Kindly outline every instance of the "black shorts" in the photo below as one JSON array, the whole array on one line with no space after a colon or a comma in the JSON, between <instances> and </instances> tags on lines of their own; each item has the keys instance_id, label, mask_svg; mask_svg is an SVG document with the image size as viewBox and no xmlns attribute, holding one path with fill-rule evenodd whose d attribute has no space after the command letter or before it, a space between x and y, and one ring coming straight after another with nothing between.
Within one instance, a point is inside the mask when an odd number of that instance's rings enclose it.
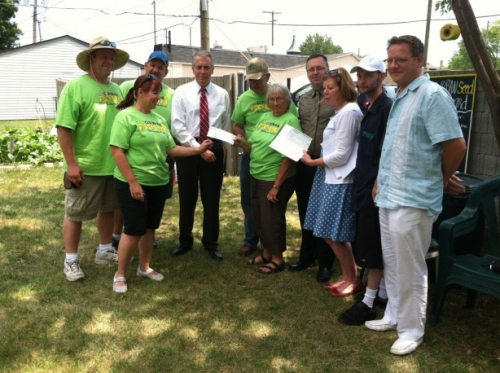
<instances>
[{"instance_id":1,"label":"black shorts","mask_svg":"<svg viewBox=\"0 0 500 373\"><path fill-rule=\"evenodd\" d=\"M379 209L374 204L372 197L370 196L361 209L356 215L357 221L356 235L355 240L352 244L355 260L357 265L364 268L383 269L383 261L381 240L379 218Z\"/></svg>"},{"instance_id":2,"label":"black shorts","mask_svg":"<svg viewBox=\"0 0 500 373\"><path fill-rule=\"evenodd\" d=\"M147 229L151 229L155 230L159 227L161 220L167 195L167 185L159 186L141 186L145 194L144 203L132 198L128 183L123 182L115 178L114 183L116 193L119 205L123 215L124 227L124 233L131 236L141 236L145 234Z\"/></svg>"}]
</instances>

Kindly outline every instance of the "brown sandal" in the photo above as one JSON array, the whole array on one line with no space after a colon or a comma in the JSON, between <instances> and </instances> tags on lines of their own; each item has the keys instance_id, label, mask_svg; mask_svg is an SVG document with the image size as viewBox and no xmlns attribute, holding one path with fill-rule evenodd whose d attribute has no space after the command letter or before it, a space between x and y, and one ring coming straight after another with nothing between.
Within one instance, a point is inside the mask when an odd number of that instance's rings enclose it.
<instances>
[{"instance_id":1,"label":"brown sandal","mask_svg":"<svg viewBox=\"0 0 500 373\"><path fill-rule=\"evenodd\" d=\"M259 264L267 264L271 262L271 259L266 259L263 254L262 254L253 258L247 262L248 265ZM259 259L260 257L260 261L256 261Z\"/></svg>"},{"instance_id":2,"label":"brown sandal","mask_svg":"<svg viewBox=\"0 0 500 373\"><path fill-rule=\"evenodd\" d=\"M258 271L260 273L267 274L271 274L280 272L284 271L285 267L285 263L279 264L274 261L271 260L269 264L265 264L260 267ZM262 269L265 268L269 270L267 271Z\"/></svg>"}]
</instances>

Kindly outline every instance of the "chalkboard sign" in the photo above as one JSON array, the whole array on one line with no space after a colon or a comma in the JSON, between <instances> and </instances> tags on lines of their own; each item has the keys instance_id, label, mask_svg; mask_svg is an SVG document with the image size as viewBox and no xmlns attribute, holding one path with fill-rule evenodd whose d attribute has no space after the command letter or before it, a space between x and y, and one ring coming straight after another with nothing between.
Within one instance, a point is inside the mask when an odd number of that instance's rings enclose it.
<instances>
[{"instance_id":1,"label":"chalkboard sign","mask_svg":"<svg viewBox=\"0 0 500 373\"><path fill-rule=\"evenodd\" d=\"M477 81L477 74L466 74L462 75L454 75L432 76L429 78L433 81L439 84L450 93L455 104L458 114L458 118L466 143L468 144L470 136L472 123ZM458 169L461 172L466 172L469 150L468 145L466 155L463 160Z\"/></svg>"}]
</instances>

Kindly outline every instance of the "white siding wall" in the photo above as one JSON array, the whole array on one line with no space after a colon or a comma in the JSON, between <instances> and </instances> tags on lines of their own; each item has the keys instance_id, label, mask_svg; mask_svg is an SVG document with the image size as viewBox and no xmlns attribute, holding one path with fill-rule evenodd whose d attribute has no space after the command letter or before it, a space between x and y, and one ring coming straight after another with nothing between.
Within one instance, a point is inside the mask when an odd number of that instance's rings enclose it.
<instances>
[{"instance_id":1,"label":"white siding wall","mask_svg":"<svg viewBox=\"0 0 500 373\"><path fill-rule=\"evenodd\" d=\"M46 118L55 118L56 79L69 80L83 74L76 64L76 55L87 48L69 38L62 38L54 41L15 50L8 51L0 54L0 120L16 120ZM140 69L134 64L128 63L121 69L113 73L115 77L137 77L140 73Z\"/></svg>"}]
</instances>

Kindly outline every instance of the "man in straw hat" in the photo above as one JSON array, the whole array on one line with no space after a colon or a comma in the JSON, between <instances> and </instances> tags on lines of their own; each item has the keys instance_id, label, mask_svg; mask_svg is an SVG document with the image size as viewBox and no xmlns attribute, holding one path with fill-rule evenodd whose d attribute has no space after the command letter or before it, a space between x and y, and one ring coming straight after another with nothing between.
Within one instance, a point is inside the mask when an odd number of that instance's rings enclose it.
<instances>
[{"instance_id":1,"label":"man in straw hat","mask_svg":"<svg viewBox=\"0 0 500 373\"><path fill-rule=\"evenodd\" d=\"M237 135L239 134L248 139L257 125L259 120L263 113L271 111L266 102L266 97L270 75L267 63L264 59L257 57L248 60L246 66L246 79L250 88L239 97L232 115L233 127L233 133ZM239 168L240 182L240 195L241 205L244 215L244 223L245 237L238 253L245 256L249 255L256 249L259 239L251 217L250 188L250 156L247 154L242 154L240 160ZM298 112L296 106L292 104L289 111L298 117Z\"/></svg>"},{"instance_id":2,"label":"man in straw hat","mask_svg":"<svg viewBox=\"0 0 500 373\"><path fill-rule=\"evenodd\" d=\"M78 248L82 227L82 221L96 218L100 241L95 257L95 264L117 263L117 252L112 246L113 212L118 208L113 186L113 172L115 165L109 149L110 132L114 118L118 112L116 105L123 99L119 86L108 79L111 72L124 66L129 58L129 54L116 48L115 44L103 36L90 41L89 48L78 54L76 60L78 67L87 73L67 83L61 94L56 120L58 138L64 157L64 167L65 173L64 182L66 190L65 203L65 214L63 224L63 237L66 253L64 272L68 281L76 281L84 277L78 258Z\"/></svg>"}]
</instances>

